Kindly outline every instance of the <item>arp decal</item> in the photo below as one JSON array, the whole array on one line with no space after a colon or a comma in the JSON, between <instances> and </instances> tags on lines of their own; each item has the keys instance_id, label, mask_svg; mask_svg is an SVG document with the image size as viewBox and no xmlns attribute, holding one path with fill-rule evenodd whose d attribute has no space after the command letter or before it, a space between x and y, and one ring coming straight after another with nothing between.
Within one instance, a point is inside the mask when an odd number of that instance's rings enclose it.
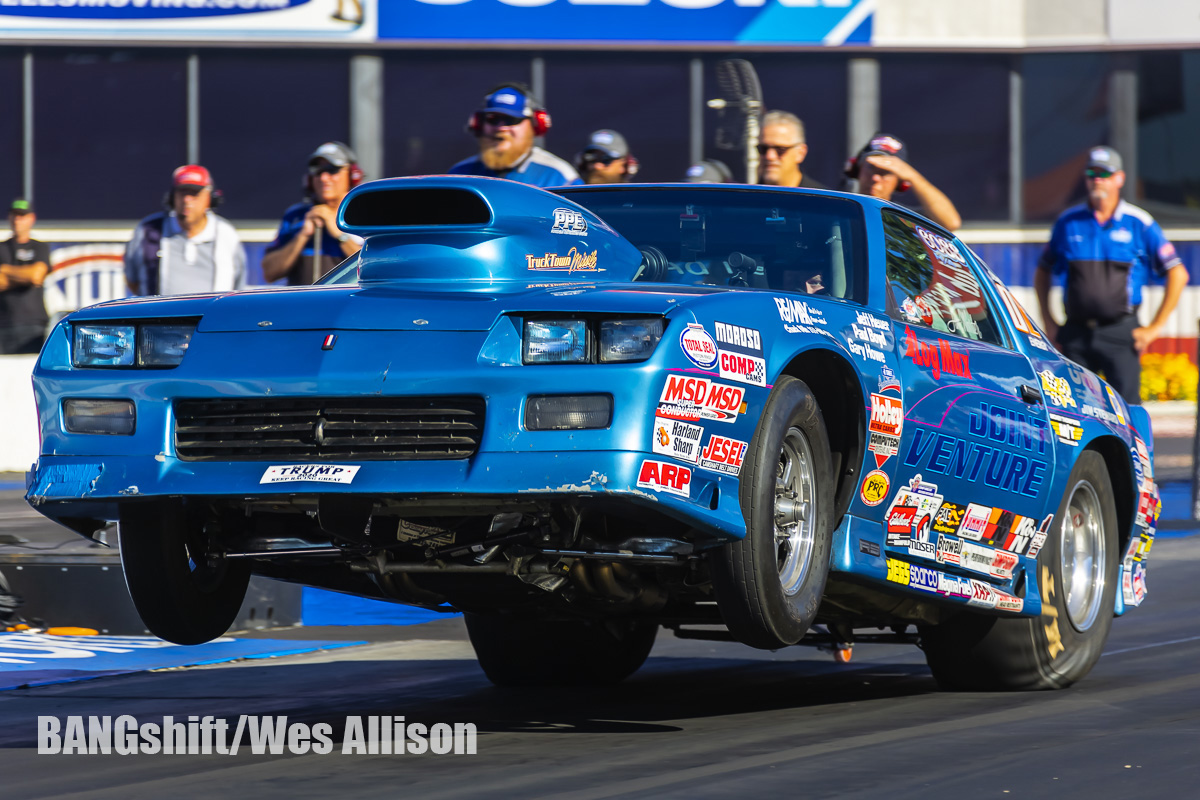
<instances>
[{"instance_id":1,"label":"arp decal","mask_svg":"<svg viewBox=\"0 0 1200 800\"><path fill-rule=\"evenodd\" d=\"M967 379L972 379L969 364L969 352L956 352L948 341L939 338L936 345L920 340L912 330L906 326L905 347L905 357L912 359L913 363L930 370L935 381L940 379L943 373Z\"/></svg>"},{"instance_id":2,"label":"arp decal","mask_svg":"<svg viewBox=\"0 0 1200 800\"><path fill-rule=\"evenodd\" d=\"M874 507L880 504L886 498L890 485L890 480L887 474L879 469L870 472L864 477L860 491L860 498L865 505Z\"/></svg>"},{"instance_id":3,"label":"arp decal","mask_svg":"<svg viewBox=\"0 0 1200 800\"><path fill-rule=\"evenodd\" d=\"M886 514L884 521L887 533L887 545L898 547L908 547L912 537L925 542L929 540L929 531L934 517L943 500L936 485L922 481L921 476L917 475L909 482L909 487L899 489Z\"/></svg>"},{"instance_id":4,"label":"arp decal","mask_svg":"<svg viewBox=\"0 0 1200 800\"><path fill-rule=\"evenodd\" d=\"M1074 419L1050 412L1049 417L1051 427L1059 441L1070 446L1077 447L1082 437L1083 431L1079 423Z\"/></svg>"},{"instance_id":5,"label":"arp decal","mask_svg":"<svg viewBox=\"0 0 1200 800\"><path fill-rule=\"evenodd\" d=\"M713 433L700 455L700 464L702 468L735 476L739 475L748 444L742 441L728 438Z\"/></svg>"},{"instance_id":6,"label":"arp decal","mask_svg":"<svg viewBox=\"0 0 1200 800\"><path fill-rule=\"evenodd\" d=\"M690 497L690 486L692 478L692 470L687 467L654 460L644 460L640 468L637 486L686 498Z\"/></svg>"},{"instance_id":7,"label":"arp decal","mask_svg":"<svg viewBox=\"0 0 1200 800\"><path fill-rule=\"evenodd\" d=\"M789 333L824 333L818 326L825 326L827 322L822 312L816 307L804 301L793 298L784 298L774 297L775 301L784 330Z\"/></svg>"},{"instance_id":8,"label":"arp decal","mask_svg":"<svg viewBox=\"0 0 1200 800\"><path fill-rule=\"evenodd\" d=\"M875 456L877 468L881 468L887 460L898 452L904 417L903 402L897 398L871 393L871 415L868 428L869 434L869 443L868 448Z\"/></svg>"},{"instance_id":9,"label":"arp decal","mask_svg":"<svg viewBox=\"0 0 1200 800\"><path fill-rule=\"evenodd\" d=\"M1043 393L1053 404L1063 408L1075 408L1077 405L1070 387L1070 383L1064 378L1056 376L1048 370L1043 370L1039 375L1042 387Z\"/></svg>"},{"instance_id":10,"label":"arp decal","mask_svg":"<svg viewBox=\"0 0 1200 800\"><path fill-rule=\"evenodd\" d=\"M573 247L564 255L548 252L541 255L526 254L527 263L525 268L536 271L558 271L570 273L579 272L593 272L598 271L598 251L594 250L590 253L581 252L577 248Z\"/></svg>"},{"instance_id":11,"label":"arp decal","mask_svg":"<svg viewBox=\"0 0 1200 800\"><path fill-rule=\"evenodd\" d=\"M733 423L740 413L744 413L744 389L717 383L704 378L668 373L667 378L656 413L660 417L696 422L702 419Z\"/></svg>"},{"instance_id":12,"label":"arp decal","mask_svg":"<svg viewBox=\"0 0 1200 800\"><path fill-rule=\"evenodd\" d=\"M695 464L699 462L701 449L700 444L703 433L702 426L656 416L653 433L653 452L680 459Z\"/></svg>"},{"instance_id":13,"label":"arp decal","mask_svg":"<svg viewBox=\"0 0 1200 800\"><path fill-rule=\"evenodd\" d=\"M764 358L760 332L754 329L721 322L714 322L714 331L718 349L718 374L723 378L762 387L766 387L766 362Z\"/></svg>"},{"instance_id":14,"label":"arp decal","mask_svg":"<svg viewBox=\"0 0 1200 800\"><path fill-rule=\"evenodd\" d=\"M552 234L586 235L588 231L588 226L584 215L576 210L564 208L556 208L553 212L553 224L551 230Z\"/></svg>"},{"instance_id":15,"label":"arp decal","mask_svg":"<svg viewBox=\"0 0 1200 800\"><path fill-rule=\"evenodd\" d=\"M681 331L679 341L681 349L690 361L704 369L710 369L717 364L717 349L715 341L705 330L703 326L697 323L688 323L686 327Z\"/></svg>"}]
</instances>

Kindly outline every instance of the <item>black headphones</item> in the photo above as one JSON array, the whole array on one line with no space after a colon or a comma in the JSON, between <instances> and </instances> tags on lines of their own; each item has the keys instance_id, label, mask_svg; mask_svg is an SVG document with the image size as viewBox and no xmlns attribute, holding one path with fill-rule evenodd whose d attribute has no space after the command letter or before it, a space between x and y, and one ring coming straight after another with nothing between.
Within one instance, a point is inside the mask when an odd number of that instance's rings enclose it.
<instances>
[{"instance_id":1,"label":"black headphones","mask_svg":"<svg viewBox=\"0 0 1200 800\"><path fill-rule=\"evenodd\" d=\"M224 199L223 192L214 186L210 186L210 209L214 210L222 204ZM168 211L174 211L173 197L176 187L171 187L165 194L162 201L163 208Z\"/></svg>"},{"instance_id":2,"label":"black headphones","mask_svg":"<svg viewBox=\"0 0 1200 800\"><path fill-rule=\"evenodd\" d=\"M530 118L535 136L541 137L547 133L551 126L551 119L549 113L540 103L526 84L513 82L500 84L494 87L485 94L485 100L503 89L511 89L521 93L525 98L532 112ZM472 113L466 124L466 131L478 138L482 133L484 112L477 110Z\"/></svg>"},{"instance_id":3,"label":"black headphones","mask_svg":"<svg viewBox=\"0 0 1200 800\"><path fill-rule=\"evenodd\" d=\"M637 158L630 153L623 157L625 160L625 169L623 175L627 179L636 176L640 168L640 163ZM587 158L587 154L592 151L585 150L575 156L574 163L576 170L581 175L585 174L587 165L594 160Z\"/></svg>"}]
</instances>

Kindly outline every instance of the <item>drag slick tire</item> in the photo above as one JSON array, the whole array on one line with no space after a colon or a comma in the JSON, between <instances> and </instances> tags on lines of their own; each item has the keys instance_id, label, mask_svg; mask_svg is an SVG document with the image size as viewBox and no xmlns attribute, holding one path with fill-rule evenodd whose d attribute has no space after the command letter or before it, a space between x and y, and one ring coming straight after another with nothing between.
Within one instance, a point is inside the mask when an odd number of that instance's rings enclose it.
<instances>
[{"instance_id":1,"label":"drag slick tire","mask_svg":"<svg viewBox=\"0 0 1200 800\"><path fill-rule=\"evenodd\" d=\"M177 644L190 645L203 643L223 635L234 622L246 594L250 573L249 564L223 559L213 566L200 556L205 550L204 532L179 503L137 503L122 508L119 531L121 560L126 583L135 607L148 630L158 637Z\"/></svg>"},{"instance_id":2,"label":"drag slick tire","mask_svg":"<svg viewBox=\"0 0 1200 800\"><path fill-rule=\"evenodd\" d=\"M599 686L619 683L641 667L652 648L658 629L658 624L621 619L553 621L523 616L465 613L467 631L481 667L491 683L502 687L579 686Z\"/></svg>"},{"instance_id":3,"label":"drag slick tire","mask_svg":"<svg viewBox=\"0 0 1200 800\"><path fill-rule=\"evenodd\" d=\"M1037 562L1037 583L1042 602L1042 615L1032 619L1007 619L966 612L938 626L922 627L922 647L935 678L942 689L971 691L990 690L1031 690L1064 688L1085 677L1099 658L1111 627L1120 560L1113 489L1103 457L1093 451L1082 452L1069 477L1066 491Z\"/></svg>"},{"instance_id":4,"label":"drag slick tire","mask_svg":"<svg viewBox=\"0 0 1200 800\"><path fill-rule=\"evenodd\" d=\"M776 649L798 643L815 619L826 582L831 547L834 488L828 435L820 408L805 382L785 375L775 385L747 451L740 483L740 499L747 530L745 537L714 552L712 567L714 591L723 620L736 640L759 649Z\"/></svg>"}]
</instances>

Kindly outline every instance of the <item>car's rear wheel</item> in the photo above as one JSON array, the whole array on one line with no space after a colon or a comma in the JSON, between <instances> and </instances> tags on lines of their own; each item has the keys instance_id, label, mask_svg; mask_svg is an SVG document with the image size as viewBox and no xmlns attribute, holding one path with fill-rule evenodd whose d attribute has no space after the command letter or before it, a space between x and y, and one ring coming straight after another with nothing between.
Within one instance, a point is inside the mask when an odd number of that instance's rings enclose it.
<instances>
[{"instance_id":1,"label":"car's rear wheel","mask_svg":"<svg viewBox=\"0 0 1200 800\"><path fill-rule=\"evenodd\" d=\"M1021 690L1063 688L1083 678L1098 661L1112 624L1119 565L1116 512L1111 481L1103 458L1092 450L1081 454L1068 479L1067 488L1037 562L1037 582L1042 598L1042 614L1036 619L1004 619L966 612L943 624L922 629L922 645L934 676L942 688L954 690Z\"/></svg>"},{"instance_id":2,"label":"car's rear wheel","mask_svg":"<svg viewBox=\"0 0 1200 800\"><path fill-rule=\"evenodd\" d=\"M175 503L138 503L122 508L119 528L120 554L126 583L135 607L150 633L171 642L188 645L206 642L223 635L234 622L246 594L250 573L248 564L221 559L212 561L206 557L204 535L196 521L188 516L182 505Z\"/></svg>"},{"instance_id":3,"label":"car's rear wheel","mask_svg":"<svg viewBox=\"0 0 1200 800\"><path fill-rule=\"evenodd\" d=\"M774 649L798 643L814 621L825 586L831 545L834 488L828 435L820 408L805 382L785 375L775 385L747 451L741 481L740 499L747 528L746 537L715 551L713 558L713 587L723 620L736 639L755 648Z\"/></svg>"},{"instance_id":4,"label":"car's rear wheel","mask_svg":"<svg viewBox=\"0 0 1200 800\"><path fill-rule=\"evenodd\" d=\"M492 683L502 687L569 686L592 686L616 684L634 673L645 661L654 643L658 628L658 624L624 619L554 621L524 616L466 613L465 619L469 637L483 671Z\"/></svg>"}]
</instances>

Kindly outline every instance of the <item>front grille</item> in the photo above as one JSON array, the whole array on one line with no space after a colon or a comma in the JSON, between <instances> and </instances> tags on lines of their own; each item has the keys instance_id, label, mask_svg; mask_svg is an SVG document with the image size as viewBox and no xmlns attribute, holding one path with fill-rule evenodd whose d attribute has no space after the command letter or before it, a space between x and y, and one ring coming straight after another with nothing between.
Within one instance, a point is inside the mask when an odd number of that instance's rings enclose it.
<instances>
[{"instance_id":1,"label":"front grille","mask_svg":"<svg viewBox=\"0 0 1200 800\"><path fill-rule=\"evenodd\" d=\"M272 461L277 460L441 460L469 458L478 450L485 416L485 403L482 397L455 397L239 399L176 400L175 451L182 460Z\"/></svg>"}]
</instances>

